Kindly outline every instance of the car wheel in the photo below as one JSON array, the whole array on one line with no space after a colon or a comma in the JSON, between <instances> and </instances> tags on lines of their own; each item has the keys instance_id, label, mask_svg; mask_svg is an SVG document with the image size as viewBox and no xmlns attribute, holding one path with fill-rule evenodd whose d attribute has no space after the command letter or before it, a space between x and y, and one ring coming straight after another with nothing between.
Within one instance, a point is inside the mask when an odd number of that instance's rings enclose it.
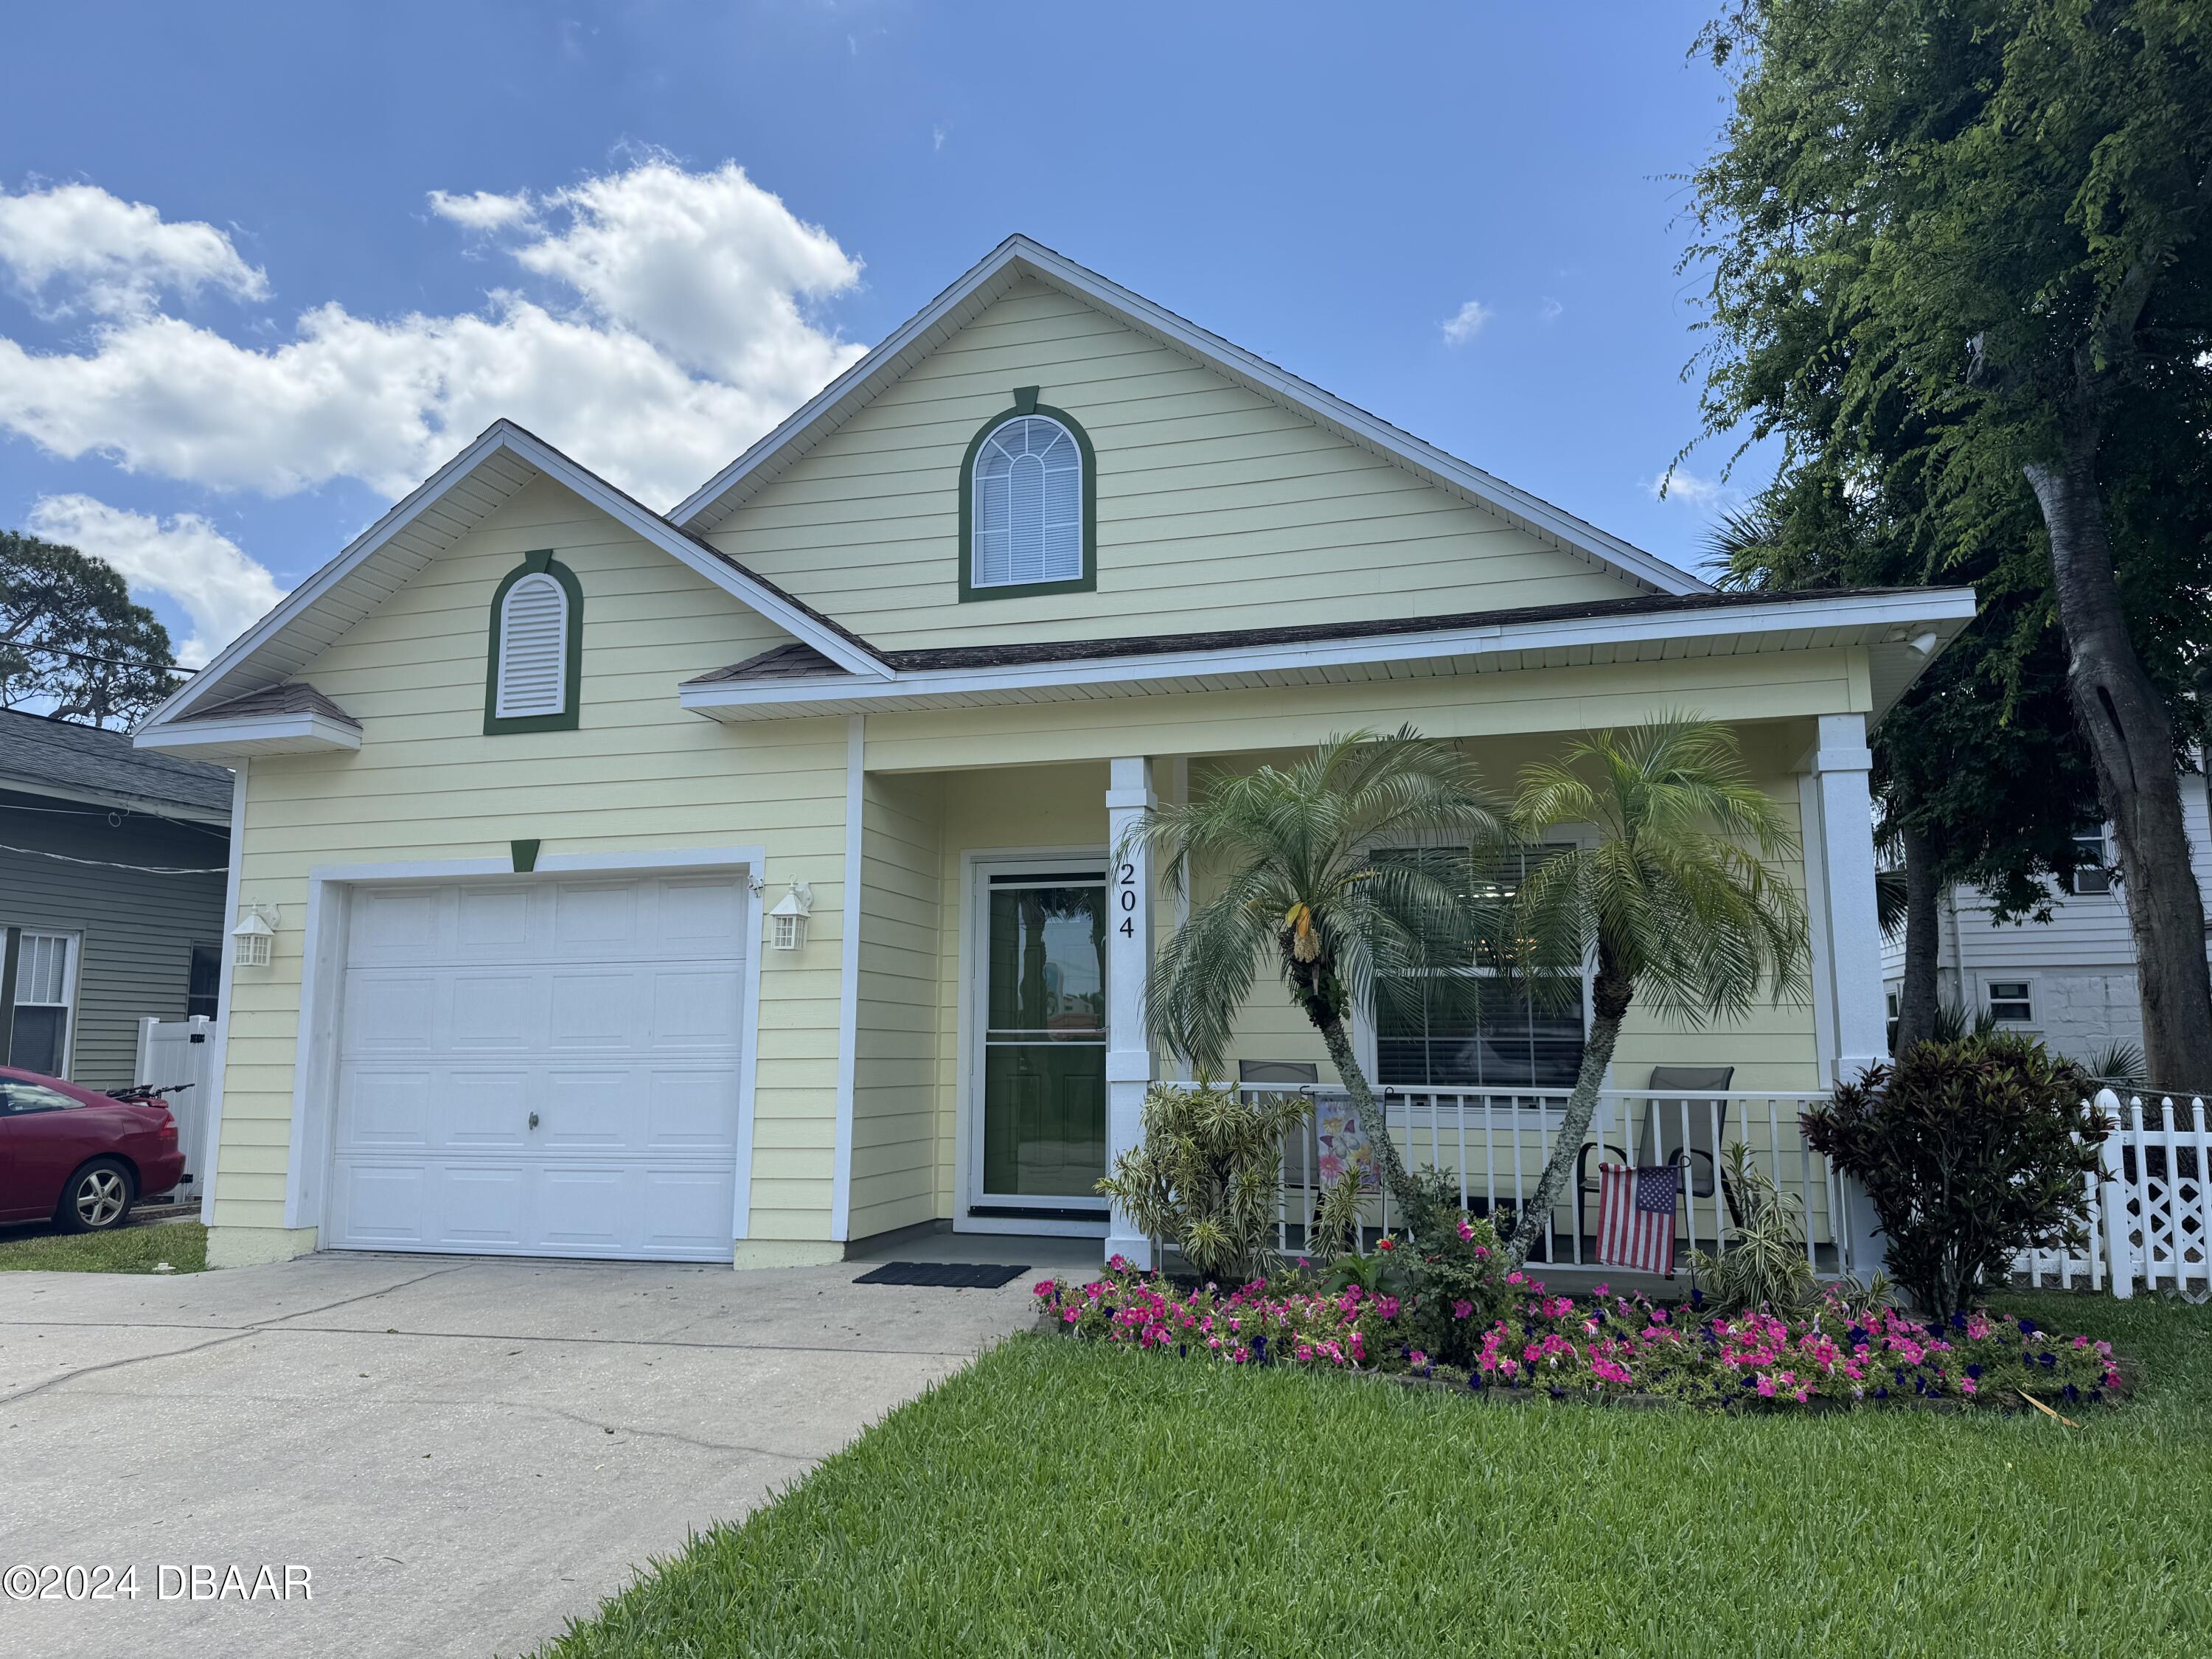
<instances>
[{"instance_id":1,"label":"car wheel","mask_svg":"<svg viewBox=\"0 0 2212 1659\"><path fill-rule=\"evenodd\" d=\"M99 1158L86 1164L70 1178L57 1211L56 1222L66 1232L111 1231L126 1221L136 1197L128 1168L115 1159Z\"/></svg>"}]
</instances>

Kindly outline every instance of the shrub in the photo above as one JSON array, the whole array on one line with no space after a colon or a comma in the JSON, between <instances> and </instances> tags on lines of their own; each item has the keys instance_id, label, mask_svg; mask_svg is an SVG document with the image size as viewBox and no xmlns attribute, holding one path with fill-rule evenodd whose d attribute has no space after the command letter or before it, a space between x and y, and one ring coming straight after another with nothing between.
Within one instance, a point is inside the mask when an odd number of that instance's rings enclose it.
<instances>
[{"instance_id":1,"label":"shrub","mask_svg":"<svg viewBox=\"0 0 2212 1659\"><path fill-rule=\"evenodd\" d=\"M1246 1101L1234 1091L1201 1083L1193 1089L1156 1084L1145 1097L1142 1141L1121 1157L1096 1188L1122 1207L1147 1235L1174 1241L1192 1268L1202 1277L1233 1280L1256 1277L1273 1257L1267 1242L1275 1225L1284 1135L1310 1111L1311 1101L1297 1095L1269 1095Z\"/></svg>"},{"instance_id":2,"label":"shrub","mask_svg":"<svg viewBox=\"0 0 2212 1659\"><path fill-rule=\"evenodd\" d=\"M1945 1316L1965 1308L1978 1284L2002 1284L2021 1250L2080 1245L2087 1212L2083 1176L2096 1170L2107 1123L2089 1103L2097 1085L2078 1065L2053 1058L2033 1040L2000 1035L1917 1044L1889 1065L1872 1066L1804 1116L1808 1142L1864 1186L1887 1239L1887 1271L1923 1310Z\"/></svg>"},{"instance_id":3,"label":"shrub","mask_svg":"<svg viewBox=\"0 0 2212 1659\"><path fill-rule=\"evenodd\" d=\"M1747 1309L1787 1312L1807 1307L1815 1299L1817 1283L1800 1222L1802 1202L1783 1194L1770 1174L1753 1163L1746 1144L1735 1141L1723 1150L1723 1184L1741 1218L1730 1227L1727 1249L1717 1257L1694 1251L1690 1261L1694 1273L1704 1280L1717 1310L1727 1312Z\"/></svg>"}]
</instances>

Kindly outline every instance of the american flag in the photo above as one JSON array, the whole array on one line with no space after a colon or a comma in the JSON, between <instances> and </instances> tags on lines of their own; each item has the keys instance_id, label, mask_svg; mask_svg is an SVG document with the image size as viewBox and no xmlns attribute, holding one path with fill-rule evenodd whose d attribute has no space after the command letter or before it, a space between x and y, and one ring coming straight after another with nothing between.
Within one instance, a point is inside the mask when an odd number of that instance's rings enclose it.
<instances>
[{"instance_id":1,"label":"american flag","mask_svg":"<svg viewBox=\"0 0 2212 1659\"><path fill-rule=\"evenodd\" d=\"M1601 1265L1622 1267L1672 1277L1675 1214L1681 1181L1678 1164L1630 1167L1605 1161L1600 1164L1601 1197L1597 1259Z\"/></svg>"}]
</instances>

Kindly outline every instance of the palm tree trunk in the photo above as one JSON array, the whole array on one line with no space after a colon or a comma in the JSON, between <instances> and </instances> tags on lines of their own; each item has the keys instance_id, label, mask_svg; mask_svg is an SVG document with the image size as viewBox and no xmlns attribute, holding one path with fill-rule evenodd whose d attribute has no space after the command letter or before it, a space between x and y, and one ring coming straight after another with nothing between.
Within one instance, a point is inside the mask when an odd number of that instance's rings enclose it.
<instances>
[{"instance_id":1,"label":"palm tree trunk","mask_svg":"<svg viewBox=\"0 0 2212 1659\"><path fill-rule=\"evenodd\" d=\"M1593 985L1593 1023L1553 1147L1534 1192L1516 1213L1513 1231L1504 1241L1506 1272L1516 1271L1525 1261L1578 1159L1579 1148L1590 1127L1624 1018L1633 994L1633 982L1614 971L1602 958Z\"/></svg>"},{"instance_id":2,"label":"palm tree trunk","mask_svg":"<svg viewBox=\"0 0 2212 1659\"><path fill-rule=\"evenodd\" d=\"M1340 1018L1332 1012L1313 1017L1327 1050L1352 1103L1354 1114L1375 1150L1379 1179L1399 1206L1401 1217L1409 1224L1419 1208L1419 1197L1391 1136L1384 1114L1380 1110L1355 1054Z\"/></svg>"}]
</instances>

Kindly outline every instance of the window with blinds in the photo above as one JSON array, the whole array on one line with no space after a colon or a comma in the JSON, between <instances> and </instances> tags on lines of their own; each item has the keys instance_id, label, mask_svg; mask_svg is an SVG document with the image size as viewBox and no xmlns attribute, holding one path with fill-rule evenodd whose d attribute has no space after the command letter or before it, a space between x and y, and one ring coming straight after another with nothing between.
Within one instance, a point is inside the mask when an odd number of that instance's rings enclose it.
<instances>
[{"instance_id":1,"label":"window with blinds","mask_svg":"<svg viewBox=\"0 0 2212 1659\"><path fill-rule=\"evenodd\" d=\"M1006 421L988 434L976 456L973 469L970 586L980 588L1076 580L1084 577L1082 456L1075 438L1061 422L1042 415L1026 415Z\"/></svg>"},{"instance_id":2,"label":"window with blinds","mask_svg":"<svg viewBox=\"0 0 2212 1659\"><path fill-rule=\"evenodd\" d=\"M19 934L15 1001L7 1063L20 1068L52 1076L64 1075L69 1050L69 1029L74 994L73 936L24 931Z\"/></svg>"},{"instance_id":3,"label":"window with blinds","mask_svg":"<svg viewBox=\"0 0 2212 1659\"><path fill-rule=\"evenodd\" d=\"M498 719L556 715L566 711L568 691L566 683L569 599L559 581L550 574L541 572L523 576L508 590L501 606L495 711Z\"/></svg>"}]
</instances>

